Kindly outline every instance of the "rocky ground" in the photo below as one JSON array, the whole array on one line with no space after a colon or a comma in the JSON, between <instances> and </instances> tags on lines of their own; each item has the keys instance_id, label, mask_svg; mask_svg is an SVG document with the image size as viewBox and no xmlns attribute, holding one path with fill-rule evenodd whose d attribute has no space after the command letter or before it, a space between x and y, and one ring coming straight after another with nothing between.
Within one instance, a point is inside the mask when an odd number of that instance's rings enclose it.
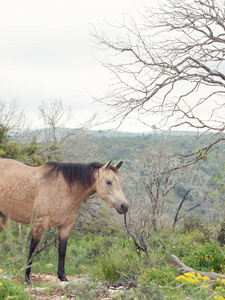
<instances>
[{"instance_id":1,"label":"rocky ground","mask_svg":"<svg viewBox=\"0 0 225 300\"><path fill-rule=\"evenodd\" d=\"M70 290L66 288L68 284L67 282L60 282L57 277L53 275L40 274L36 274L32 273L30 277L32 282L32 284L26 287L26 292L36 300L55 300L76 299L76 290ZM96 299L100 300L111 300L116 293L120 293L124 289L129 289L136 286L136 281L121 281L113 284L108 283L106 284L102 284L100 287L101 296ZM86 277L80 276L76 276L72 277L68 276L69 284L74 283L74 287L78 284L82 285Z\"/></svg>"}]
</instances>

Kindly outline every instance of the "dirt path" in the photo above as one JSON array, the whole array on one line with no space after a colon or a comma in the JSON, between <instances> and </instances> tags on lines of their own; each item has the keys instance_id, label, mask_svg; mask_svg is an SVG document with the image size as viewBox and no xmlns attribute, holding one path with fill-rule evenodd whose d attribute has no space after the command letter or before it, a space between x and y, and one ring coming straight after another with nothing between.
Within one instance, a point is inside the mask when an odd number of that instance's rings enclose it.
<instances>
[{"instance_id":1,"label":"dirt path","mask_svg":"<svg viewBox=\"0 0 225 300\"><path fill-rule=\"evenodd\" d=\"M33 284L26 287L26 290L30 296L31 296L36 300L61 300L68 299L75 300L76 298L75 291L66 292L65 288L68 283L60 281L56 276L52 275L40 274L36 274L32 273L30 277ZM113 295L120 292L124 288L122 284L117 286L103 285L100 288L101 292L101 296L95 299L102 300L112 300ZM75 277L68 276L69 283L80 284L85 280L85 277L79 276L73 276ZM43 286L41 287L37 287L37 283ZM94 300L93 298L89 300Z\"/></svg>"}]
</instances>

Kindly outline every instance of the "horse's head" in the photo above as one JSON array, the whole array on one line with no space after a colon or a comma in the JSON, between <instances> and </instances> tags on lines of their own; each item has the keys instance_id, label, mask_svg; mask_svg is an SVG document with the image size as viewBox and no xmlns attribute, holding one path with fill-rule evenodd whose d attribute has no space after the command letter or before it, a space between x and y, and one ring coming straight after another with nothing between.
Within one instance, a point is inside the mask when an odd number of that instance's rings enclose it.
<instances>
[{"instance_id":1,"label":"horse's head","mask_svg":"<svg viewBox=\"0 0 225 300\"><path fill-rule=\"evenodd\" d=\"M122 162L120 162L112 167L111 162L111 161L99 168L99 172L96 183L96 191L99 197L104 200L112 207L116 209L118 213L123 214L127 212L129 206L128 202L125 197L121 187L121 182L118 171L122 164Z\"/></svg>"}]
</instances>

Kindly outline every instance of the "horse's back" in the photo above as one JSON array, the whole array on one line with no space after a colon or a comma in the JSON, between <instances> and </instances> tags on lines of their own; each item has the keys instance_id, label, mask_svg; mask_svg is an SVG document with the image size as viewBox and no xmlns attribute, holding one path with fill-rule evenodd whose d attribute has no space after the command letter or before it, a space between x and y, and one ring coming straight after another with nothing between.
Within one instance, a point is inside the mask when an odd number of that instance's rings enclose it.
<instances>
[{"instance_id":1,"label":"horse's back","mask_svg":"<svg viewBox=\"0 0 225 300\"><path fill-rule=\"evenodd\" d=\"M27 167L27 166L22 163L12 159L0 159L0 172L3 173L1 172L7 173L9 170L14 169L18 167L20 168Z\"/></svg>"},{"instance_id":2,"label":"horse's back","mask_svg":"<svg viewBox=\"0 0 225 300\"><path fill-rule=\"evenodd\" d=\"M12 159L0 159L0 185L2 185L6 183L4 182L17 177L25 177L29 176L30 173L33 173L32 169L36 169L32 167L30 167L22 163Z\"/></svg>"}]
</instances>

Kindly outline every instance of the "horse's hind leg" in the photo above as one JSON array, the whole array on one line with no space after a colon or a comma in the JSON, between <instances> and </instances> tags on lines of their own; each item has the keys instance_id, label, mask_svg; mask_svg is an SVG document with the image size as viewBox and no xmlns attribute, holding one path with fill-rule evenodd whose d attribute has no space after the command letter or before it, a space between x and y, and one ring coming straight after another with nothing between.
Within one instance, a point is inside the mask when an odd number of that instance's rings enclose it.
<instances>
[{"instance_id":1,"label":"horse's hind leg","mask_svg":"<svg viewBox=\"0 0 225 300\"><path fill-rule=\"evenodd\" d=\"M1 217L0 222L0 232L4 229L7 221L7 217L0 211L0 219Z\"/></svg>"},{"instance_id":2,"label":"horse's hind leg","mask_svg":"<svg viewBox=\"0 0 225 300\"><path fill-rule=\"evenodd\" d=\"M31 244L30 245L30 249L28 258L27 262L26 273L26 282L29 283L30 281L30 277L31 267L33 260L35 252L36 249L40 241L45 230L45 227L39 224L37 225L35 224L34 228L33 228Z\"/></svg>"}]
</instances>

